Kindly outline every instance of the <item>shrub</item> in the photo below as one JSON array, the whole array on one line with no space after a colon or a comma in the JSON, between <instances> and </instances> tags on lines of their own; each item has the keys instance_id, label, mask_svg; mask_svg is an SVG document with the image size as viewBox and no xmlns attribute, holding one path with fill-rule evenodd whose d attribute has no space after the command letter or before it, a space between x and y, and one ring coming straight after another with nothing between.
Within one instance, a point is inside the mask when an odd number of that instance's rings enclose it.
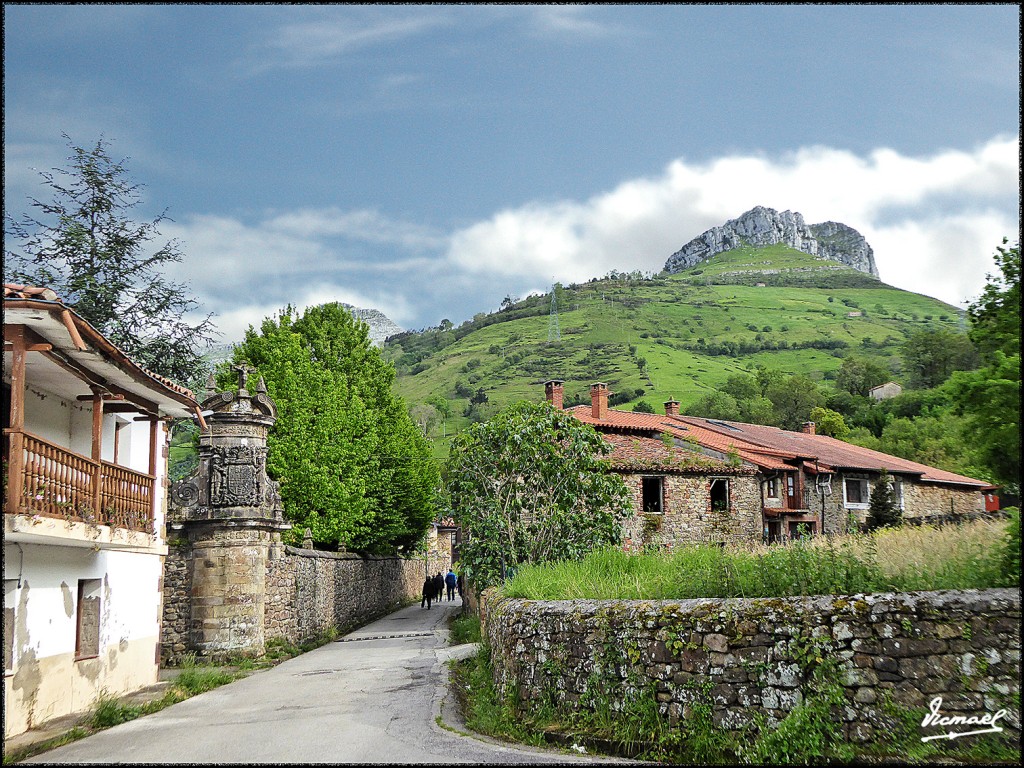
<instances>
[{"instance_id":1,"label":"shrub","mask_svg":"<svg viewBox=\"0 0 1024 768\"><path fill-rule=\"evenodd\" d=\"M1020 512L1019 508L1013 507L1006 510L1009 514L1010 518L1002 548L1001 566L1008 584L1019 585L1021 577L1021 549Z\"/></svg>"}]
</instances>

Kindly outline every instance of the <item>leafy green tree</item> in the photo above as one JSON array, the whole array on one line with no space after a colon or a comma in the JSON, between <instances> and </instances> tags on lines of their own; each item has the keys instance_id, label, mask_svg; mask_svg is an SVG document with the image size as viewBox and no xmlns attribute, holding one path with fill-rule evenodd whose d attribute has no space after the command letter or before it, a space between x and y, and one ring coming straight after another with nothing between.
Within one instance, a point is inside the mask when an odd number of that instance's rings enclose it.
<instances>
[{"instance_id":1,"label":"leafy green tree","mask_svg":"<svg viewBox=\"0 0 1024 768\"><path fill-rule=\"evenodd\" d=\"M701 418L713 419L729 421L740 421L741 417L738 403L732 395L716 390L706 394L684 409L684 414Z\"/></svg>"},{"instance_id":2,"label":"leafy green tree","mask_svg":"<svg viewBox=\"0 0 1024 768\"><path fill-rule=\"evenodd\" d=\"M816 423L816 433L843 440L849 435L849 429L841 413L820 406L811 409L810 414L810 420Z\"/></svg>"},{"instance_id":3,"label":"leafy green tree","mask_svg":"<svg viewBox=\"0 0 1024 768\"><path fill-rule=\"evenodd\" d=\"M943 329L919 331L910 336L901 348L904 367L910 378L910 386L918 388L927 388L936 387L946 381L955 370L970 370L977 367L978 359L977 353L967 335Z\"/></svg>"},{"instance_id":4,"label":"leafy green tree","mask_svg":"<svg viewBox=\"0 0 1024 768\"><path fill-rule=\"evenodd\" d=\"M752 376L745 374L734 374L729 376L721 390L730 395L738 401L749 400L763 395L758 384L758 380Z\"/></svg>"},{"instance_id":5,"label":"leafy green tree","mask_svg":"<svg viewBox=\"0 0 1024 768\"><path fill-rule=\"evenodd\" d=\"M902 518L902 514L891 479L887 471L883 468L878 479L873 485L870 497L866 526L869 531L884 527L894 527L900 525Z\"/></svg>"},{"instance_id":6,"label":"leafy green tree","mask_svg":"<svg viewBox=\"0 0 1024 768\"><path fill-rule=\"evenodd\" d=\"M655 409L650 403L645 400L640 400L633 406L633 412L640 413L647 413L651 414L655 413Z\"/></svg>"},{"instance_id":7,"label":"leafy green tree","mask_svg":"<svg viewBox=\"0 0 1024 768\"><path fill-rule=\"evenodd\" d=\"M988 274L986 285L980 297L967 308L971 323L968 334L980 352L990 360L996 350L1008 355L1020 354L1021 302L1020 282L1021 272L1021 260L1019 242L1010 248L1005 247L1009 241L1005 237L1001 246L997 247L994 259L999 270L998 275Z\"/></svg>"},{"instance_id":8,"label":"leafy green tree","mask_svg":"<svg viewBox=\"0 0 1024 768\"><path fill-rule=\"evenodd\" d=\"M5 249L5 281L50 287L94 327L144 367L196 389L206 377L209 368L202 360L202 351L209 347L214 331L210 315L193 325L184 318L199 307L185 285L171 282L161 273L168 264L183 261L179 244L174 239L161 245L151 244L159 235L158 226L167 219L165 212L149 222L138 223L129 218L133 209L141 203L140 185L130 182L125 161L114 161L108 153L108 144L101 138L91 150L78 147L64 134L70 148L69 168L39 173L52 194L50 202L30 198L33 213L25 213L19 218L5 216L5 233L17 243L17 251Z\"/></svg>"},{"instance_id":9,"label":"leafy green tree","mask_svg":"<svg viewBox=\"0 0 1024 768\"><path fill-rule=\"evenodd\" d=\"M597 547L618 543L621 533L621 521L631 506L630 494L620 476L610 472L603 458L611 449L597 432L571 415L546 403L519 402L509 406L487 423L473 425L455 438L443 473L455 520L465 533L459 556L477 590L500 582L506 570L522 563L538 563L579 558Z\"/></svg>"},{"instance_id":10,"label":"leafy green tree","mask_svg":"<svg viewBox=\"0 0 1024 768\"><path fill-rule=\"evenodd\" d=\"M845 357L836 376L836 386L854 395L867 396L872 388L888 381L891 373L884 367L872 359L852 356Z\"/></svg>"},{"instance_id":11,"label":"leafy green tree","mask_svg":"<svg viewBox=\"0 0 1024 768\"><path fill-rule=\"evenodd\" d=\"M275 318L265 319L259 332L250 326L243 342L234 348L234 362L248 361L265 378L268 392L278 405L279 418L268 439L268 472L279 481L287 519L294 524L292 539L297 541L307 526L318 545L380 554L411 550L422 538L435 514L440 469L431 459L429 445L401 402L392 392L394 369L370 342L367 325L355 319L337 303L308 308L300 318L290 305ZM222 373L221 385L230 385L228 374Z\"/></svg>"},{"instance_id":12,"label":"leafy green tree","mask_svg":"<svg viewBox=\"0 0 1024 768\"><path fill-rule=\"evenodd\" d=\"M776 423L784 429L795 430L799 429L803 423L809 420L812 409L824 405L825 397L814 380L804 374L795 374L788 377L780 377L773 380L768 386L766 396L773 404Z\"/></svg>"},{"instance_id":13,"label":"leafy green tree","mask_svg":"<svg viewBox=\"0 0 1024 768\"><path fill-rule=\"evenodd\" d=\"M989 478L1015 495L1019 495L1021 470L1020 451L1021 350L1020 339L1020 285L1021 263L1019 243L1010 248L998 247L994 258L1001 274L987 276L987 282L980 298L967 309L973 325L968 333L982 352L987 365L977 371L955 373L947 388L952 392L957 411L966 415L968 440L977 447L990 471Z\"/></svg>"}]
</instances>

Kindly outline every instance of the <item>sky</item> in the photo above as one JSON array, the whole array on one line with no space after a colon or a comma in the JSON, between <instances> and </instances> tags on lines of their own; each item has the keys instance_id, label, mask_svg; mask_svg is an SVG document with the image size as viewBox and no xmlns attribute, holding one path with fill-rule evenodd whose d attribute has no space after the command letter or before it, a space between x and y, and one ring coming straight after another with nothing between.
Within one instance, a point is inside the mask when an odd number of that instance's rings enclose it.
<instances>
[{"instance_id":1,"label":"sky","mask_svg":"<svg viewBox=\"0 0 1024 768\"><path fill-rule=\"evenodd\" d=\"M226 344L281 309L337 301L380 310L401 326L415 330L496 310L503 300L618 271L656 272L687 241L757 205L802 213L808 225L832 219L858 229L872 246L882 281L963 307L980 294L1003 236L1015 243L1020 229L1020 12L1016 5L19 5L4 5L4 212L16 217L30 210L27 198L46 194L39 172L67 165L68 141L91 148L100 137L143 190L136 221L168 212L159 234L179 241L184 260L168 269L213 316Z\"/></svg>"}]
</instances>

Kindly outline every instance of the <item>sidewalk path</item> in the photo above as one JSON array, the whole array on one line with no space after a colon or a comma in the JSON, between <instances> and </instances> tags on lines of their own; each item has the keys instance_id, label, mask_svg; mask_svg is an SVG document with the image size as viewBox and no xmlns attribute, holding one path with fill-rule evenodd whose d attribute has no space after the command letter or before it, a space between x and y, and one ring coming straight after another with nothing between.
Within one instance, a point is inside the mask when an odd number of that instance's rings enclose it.
<instances>
[{"instance_id":1,"label":"sidewalk path","mask_svg":"<svg viewBox=\"0 0 1024 768\"><path fill-rule=\"evenodd\" d=\"M413 604L322 647L166 709L28 759L26 763L471 763L561 763L632 762L506 745L446 730L437 724L436 718L465 733L447 684L447 660L473 651L471 646L447 647L447 617L461 605L461 600L436 604L429 611Z\"/></svg>"}]
</instances>

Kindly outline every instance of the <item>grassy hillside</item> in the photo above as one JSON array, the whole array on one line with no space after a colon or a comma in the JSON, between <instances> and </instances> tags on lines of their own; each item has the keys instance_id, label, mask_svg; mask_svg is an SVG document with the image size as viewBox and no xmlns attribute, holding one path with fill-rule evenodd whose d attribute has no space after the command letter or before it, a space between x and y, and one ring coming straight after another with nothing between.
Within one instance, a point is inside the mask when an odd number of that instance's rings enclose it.
<instances>
[{"instance_id":1,"label":"grassy hillside","mask_svg":"<svg viewBox=\"0 0 1024 768\"><path fill-rule=\"evenodd\" d=\"M604 380L627 410L641 397L658 409L672 397L685 407L738 372L753 372L759 365L829 380L849 352L870 356L891 367L894 380L901 381L898 348L917 329L944 327L955 330L961 322L960 309L931 298L897 289L836 262L822 260L780 245L762 248L742 248L718 255L694 268L668 277L619 276L556 288L560 340L549 342L551 294L529 298L496 313L478 315L460 326L399 335L385 345L385 354L397 364L399 392L412 407L438 395L448 399L453 415L444 427L448 436L470 423L464 413L472 396L482 389L488 400L483 412L519 399L540 400L543 396L542 382L553 377L565 380L566 401L589 402L589 384Z\"/></svg>"}]
</instances>

